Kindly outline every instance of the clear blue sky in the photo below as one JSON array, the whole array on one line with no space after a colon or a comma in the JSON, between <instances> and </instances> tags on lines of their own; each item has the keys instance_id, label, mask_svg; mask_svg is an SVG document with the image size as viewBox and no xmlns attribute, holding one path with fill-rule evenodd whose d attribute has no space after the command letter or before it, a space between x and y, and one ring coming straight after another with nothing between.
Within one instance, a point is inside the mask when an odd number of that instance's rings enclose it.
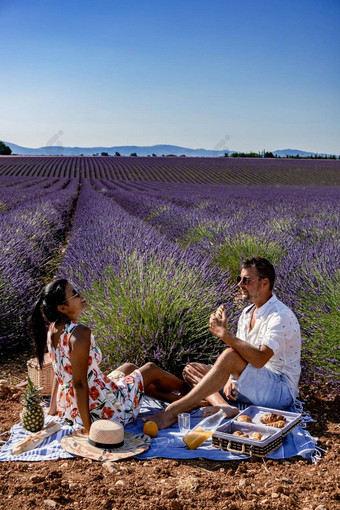
<instances>
[{"instance_id":1,"label":"clear blue sky","mask_svg":"<svg viewBox=\"0 0 340 510\"><path fill-rule=\"evenodd\" d=\"M0 0L0 91L2 99L0 113L0 139L25 146L37 147L55 143L67 146L99 146L172 144L195 148L225 148L237 150L270 150L290 148L340 154L340 0L83 0L33 1L21 0Z\"/></svg>"}]
</instances>

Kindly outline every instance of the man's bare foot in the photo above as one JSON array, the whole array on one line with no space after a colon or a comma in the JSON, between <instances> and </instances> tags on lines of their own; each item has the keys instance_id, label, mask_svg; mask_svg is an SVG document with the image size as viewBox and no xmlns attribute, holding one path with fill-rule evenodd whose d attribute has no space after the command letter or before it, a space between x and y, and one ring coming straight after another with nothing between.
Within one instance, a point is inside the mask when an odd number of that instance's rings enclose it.
<instances>
[{"instance_id":1,"label":"man's bare foot","mask_svg":"<svg viewBox=\"0 0 340 510\"><path fill-rule=\"evenodd\" d=\"M167 428L177 421L177 415L172 413L171 412L166 410L163 410L153 415L142 418L143 423L144 422L148 421L152 421L157 424L159 430Z\"/></svg>"},{"instance_id":2,"label":"man's bare foot","mask_svg":"<svg viewBox=\"0 0 340 510\"><path fill-rule=\"evenodd\" d=\"M204 408L203 412L203 416L205 417L210 416L216 413L222 408L225 413L228 419L238 415L239 414L239 410L235 407L227 405L225 406L208 406Z\"/></svg>"}]
</instances>

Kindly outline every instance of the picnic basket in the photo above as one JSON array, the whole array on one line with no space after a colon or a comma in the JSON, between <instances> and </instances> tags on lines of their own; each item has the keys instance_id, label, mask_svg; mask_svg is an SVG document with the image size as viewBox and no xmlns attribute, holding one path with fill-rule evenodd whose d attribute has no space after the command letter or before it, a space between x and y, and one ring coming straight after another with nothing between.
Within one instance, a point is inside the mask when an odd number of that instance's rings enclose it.
<instances>
[{"instance_id":1,"label":"picnic basket","mask_svg":"<svg viewBox=\"0 0 340 510\"><path fill-rule=\"evenodd\" d=\"M41 369L37 358L33 358L27 361L28 376L29 376L35 386L42 388L41 393L42 396L47 396L51 395L54 376L54 372L51 359L49 353L46 353L44 357L44 363Z\"/></svg>"},{"instance_id":2,"label":"picnic basket","mask_svg":"<svg viewBox=\"0 0 340 510\"><path fill-rule=\"evenodd\" d=\"M294 429L302 420L301 414L292 412L283 411L279 411L286 419L286 426L280 429L274 428L269 425L263 425L259 419L266 413L274 413L278 410L275 409L252 405L240 413L238 417L243 414L247 415L252 419L252 423L239 422L237 418L229 421L217 429L212 438L212 446L220 449L239 454L244 454L252 456L264 457L271 453L281 446L286 435ZM259 432L265 438L260 441L250 438L252 432ZM234 436L234 432L238 430L249 435L247 437Z\"/></svg>"}]
</instances>

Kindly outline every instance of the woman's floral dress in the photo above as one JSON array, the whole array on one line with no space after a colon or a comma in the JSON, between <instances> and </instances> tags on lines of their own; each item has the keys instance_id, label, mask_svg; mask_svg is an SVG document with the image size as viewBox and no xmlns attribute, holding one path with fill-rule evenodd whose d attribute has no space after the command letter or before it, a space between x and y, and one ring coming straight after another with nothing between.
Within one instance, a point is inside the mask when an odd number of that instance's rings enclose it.
<instances>
[{"instance_id":1,"label":"woman's floral dress","mask_svg":"<svg viewBox=\"0 0 340 510\"><path fill-rule=\"evenodd\" d=\"M117 379L110 377L103 374L98 366L102 358L102 354L95 342L92 334L89 354L87 379L89 390L89 407L92 420L107 419L117 421L125 425L135 420L138 415L144 393L143 377L138 369L126 376L120 372ZM49 329L48 334L47 345L52 361L53 367L59 383L57 399L58 416L71 425L76 424L83 425L77 406L72 377L72 368L70 358L71 352L69 344L70 336L79 323L72 321L66 324L60 336L57 348L54 348L51 338L52 323Z\"/></svg>"}]
</instances>

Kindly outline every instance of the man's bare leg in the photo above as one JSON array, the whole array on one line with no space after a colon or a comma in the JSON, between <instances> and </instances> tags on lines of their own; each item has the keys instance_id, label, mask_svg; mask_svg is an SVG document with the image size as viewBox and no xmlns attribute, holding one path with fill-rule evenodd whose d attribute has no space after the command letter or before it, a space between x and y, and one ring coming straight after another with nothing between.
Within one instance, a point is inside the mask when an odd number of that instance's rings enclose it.
<instances>
[{"instance_id":1,"label":"man's bare leg","mask_svg":"<svg viewBox=\"0 0 340 510\"><path fill-rule=\"evenodd\" d=\"M206 397L207 402L211 405L205 408L203 412L203 416L208 416L213 414L217 412L222 408L229 418L230 417L236 416L239 412L237 408L228 404L226 400L225 400L218 391ZM195 387L206 374L210 371L212 367L208 365L193 362L187 365L186 366L183 371L183 378L188 384L191 388Z\"/></svg>"},{"instance_id":2,"label":"man's bare leg","mask_svg":"<svg viewBox=\"0 0 340 510\"><path fill-rule=\"evenodd\" d=\"M160 430L168 427L177 420L177 414L189 411L195 407L201 400L217 392L222 388L229 378L231 373L237 379L247 365L247 363L237 352L232 349L226 349L220 356L212 368L189 393L177 401L171 404L163 411L159 412L148 419L156 422Z\"/></svg>"}]
</instances>

